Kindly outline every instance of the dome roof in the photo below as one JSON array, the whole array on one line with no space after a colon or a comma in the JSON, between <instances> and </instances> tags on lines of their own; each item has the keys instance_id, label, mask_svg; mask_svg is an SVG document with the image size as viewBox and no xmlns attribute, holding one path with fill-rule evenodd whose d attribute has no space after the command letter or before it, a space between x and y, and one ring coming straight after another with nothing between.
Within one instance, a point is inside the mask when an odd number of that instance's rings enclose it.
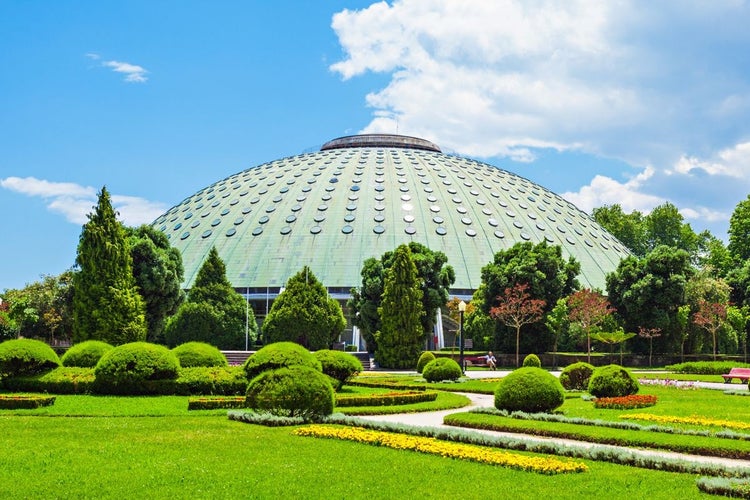
<instances>
[{"instance_id":1,"label":"dome roof","mask_svg":"<svg viewBox=\"0 0 750 500\"><path fill-rule=\"evenodd\" d=\"M255 166L219 181L190 196L155 220L153 225L168 235L172 245L182 253L186 288L190 287L209 249L214 245L227 266L227 278L237 288L264 289L281 286L306 264L330 291L347 296L350 288L360 286L363 260L379 256L403 243L415 241L446 254L457 275L452 292L467 296L480 285L481 268L492 260L495 253L524 241L562 246L564 257L573 256L581 265L580 283L586 287L605 289L605 275L615 270L621 259L629 254L625 247L584 212L546 188L507 171L479 161L442 153L436 145L422 139L391 135L363 135L338 138L325 144L320 151L284 158Z\"/></svg>"}]
</instances>

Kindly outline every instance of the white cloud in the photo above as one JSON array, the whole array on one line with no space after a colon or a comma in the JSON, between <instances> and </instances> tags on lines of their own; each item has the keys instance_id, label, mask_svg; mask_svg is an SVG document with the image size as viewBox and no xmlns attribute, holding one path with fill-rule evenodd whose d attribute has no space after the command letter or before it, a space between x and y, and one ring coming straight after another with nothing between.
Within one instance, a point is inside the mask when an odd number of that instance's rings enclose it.
<instances>
[{"instance_id":1,"label":"white cloud","mask_svg":"<svg viewBox=\"0 0 750 500\"><path fill-rule=\"evenodd\" d=\"M667 201L661 197L643 193L640 188L654 175L654 170L649 167L636 176L624 183L619 182L609 177L598 175L593 178L589 185L581 187L579 191L562 193L563 197L581 209L589 213L595 208L607 205L619 204L626 213L637 210L643 213L648 213L655 207Z\"/></svg>"},{"instance_id":2,"label":"white cloud","mask_svg":"<svg viewBox=\"0 0 750 500\"><path fill-rule=\"evenodd\" d=\"M107 60L99 62L101 66L112 69L112 71L123 74L125 82L138 83L145 83L148 79L145 75L149 72L141 66L125 62L113 60ZM100 61L102 57L98 54L94 53L85 53L86 57L95 61Z\"/></svg>"},{"instance_id":3,"label":"white cloud","mask_svg":"<svg viewBox=\"0 0 750 500\"><path fill-rule=\"evenodd\" d=\"M741 179L746 179L750 173L750 142L743 142L719 152L716 157L710 160L702 160L698 158L684 156L677 161L673 167L674 170L667 172L687 175L691 175L694 170L700 170L711 176L724 176Z\"/></svg>"},{"instance_id":4,"label":"white cloud","mask_svg":"<svg viewBox=\"0 0 750 500\"><path fill-rule=\"evenodd\" d=\"M77 224L85 224L88 220L87 215L92 212L97 200L97 190L92 187L81 186L73 183L52 182L31 177L22 178L18 177L10 177L0 180L0 187L32 197L36 197L44 199L49 210L62 214L68 221ZM135 226L151 222L165 211L167 207L160 203L151 201L136 197L111 194L113 207L120 214L118 219L126 225Z\"/></svg>"}]
</instances>

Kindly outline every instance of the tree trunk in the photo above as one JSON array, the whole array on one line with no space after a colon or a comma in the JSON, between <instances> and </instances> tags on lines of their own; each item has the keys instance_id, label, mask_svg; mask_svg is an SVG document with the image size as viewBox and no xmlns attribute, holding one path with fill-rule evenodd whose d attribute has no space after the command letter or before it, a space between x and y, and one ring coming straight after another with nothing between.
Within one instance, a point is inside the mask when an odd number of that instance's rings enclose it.
<instances>
[{"instance_id":1,"label":"tree trunk","mask_svg":"<svg viewBox=\"0 0 750 500\"><path fill-rule=\"evenodd\" d=\"M520 366L519 361L520 341L520 327L517 327L516 336L516 366L518 367Z\"/></svg>"}]
</instances>

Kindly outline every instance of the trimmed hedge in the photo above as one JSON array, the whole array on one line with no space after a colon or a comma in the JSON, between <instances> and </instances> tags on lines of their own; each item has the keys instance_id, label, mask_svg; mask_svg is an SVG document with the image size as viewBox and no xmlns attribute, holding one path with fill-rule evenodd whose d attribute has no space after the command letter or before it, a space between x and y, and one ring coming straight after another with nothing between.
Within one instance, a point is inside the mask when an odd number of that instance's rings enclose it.
<instances>
[{"instance_id":1,"label":"trimmed hedge","mask_svg":"<svg viewBox=\"0 0 750 500\"><path fill-rule=\"evenodd\" d=\"M298 365L264 372L253 379L248 386L246 402L246 406L254 410L285 417L300 417L305 420L318 421L323 417L332 414L334 406L334 392L328 377L321 372L306 366Z\"/></svg>"},{"instance_id":2,"label":"trimmed hedge","mask_svg":"<svg viewBox=\"0 0 750 500\"><path fill-rule=\"evenodd\" d=\"M590 378L594 370L594 366L585 362L577 362L565 367L561 373L559 379L563 387L567 390L579 390L583 391L587 390Z\"/></svg>"},{"instance_id":3,"label":"trimmed hedge","mask_svg":"<svg viewBox=\"0 0 750 500\"><path fill-rule=\"evenodd\" d=\"M0 409L33 409L54 404L56 398L53 396L27 395L0 395Z\"/></svg>"},{"instance_id":4,"label":"trimmed hedge","mask_svg":"<svg viewBox=\"0 0 750 500\"><path fill-rule=\"evenodd\" d=\"M547 412L559 407L564 403L565 396L564 389L557 378L543 369L534 367L523 367L512 372L501 380L495 392L494 406L499 410L533 412Z\"/></svg>"},{"instance_id":5,"label":"trimmed hedge","mask_svg":"<svg viewBox=\"0 0 750 500\"><path fill-rule=\"evenodd\" d=\"M666 366L666 369L679 373L689 374L718 375L727 374L733 368L740 367L749 368L750 364L740 362L726 361L702 361L700 362L688 362L675 364Z\"/></svg>"},{"instance_id":6,"label":"trimmed hedge","mask_svg":"<svg viewBox=\"0 0 750 500\"><path fill-rule=\"evenodd\" d=\"M46 343L38 340L30 339L14 339L0 343L0 378L30 375L50 370L60 366L60 359L53 349Z\"/></svg>"},{"instance_id":7,"label":"trimmed hedge","mask_svg":"<svg viewBox=\"0 0 750 500\"><path fill-rule=\"evenodd\" d=\"M436 382L448 380L458 380L463 374L461 369L457 362L451 358L444 358L440 357L430 362L424 367L422 375L429 382Z\"/></svg>"},{"instance_id":8,"label":"trimmed hedge","mask_svg":"<svg viewBox=\"0 0 750 500\"><path fill-rule=\"evenodd\" d=\"M179 377L175 382L175 394L182 395L244 395L248 384L244 371L239 365L234 367L226 366L224 367L200 367L182 368L179 373Z\"/></svg>"},{"instance_id":9,"label":"trimmed hedge","mask_svg":"<svg viewBox=\"0 0 750 500\"><path fill-rule=\"evenodd\" d=\"M34 375L10 378L3 381L4 387L10 391L25 392L35 392L55 394L86 394L92 392L95 377L93 368L69 367L63 366L47 372Z\"/></svg>"},{"instance_id":10,"label":"trimmed hedge","mask_svg":"<svg viewBox=\"0 0 750 500\"><path fill-rule=\"evenodd\" d=\"M426 391L427 386L422 384L396 382L376 381L371 382L361 377L356 380L349 381L347 385L354 386L377 388L391 389Z\"/></svg>"},{"instance_id":11,"label":"trimmed hedge","mask_svg":"<svg viewBox=\"0 0 750 500\"><path fill-rule=\"evenodd\" d=\"M321 372L322 368L320 361L304 347L298 344L291 342L276 342L265 346L250 356L243 365L248 380L251 380L263 372L280 368L298 365L305 366Z\"/></svg>"},{"instance_id":12,"label":"trimmed hedge","mask_svg":"<svg viewBox=\"0 0 750 500\"><path fill-rule=\"evenodd\" d=\"M539 358L536 354L528 354L524 359L522 365L524 367L532 367L541 368L541 362Z\"/></svg>"},{"instance_id":13,"label":"trimmed hedge","mask_svg":"<svg viewBox=\"0 0 750 500\"><path fill-rule=\"evenodd\" d=\"M246 403L246 396L239 396L221 397L215 396L213 397L193 397L188 399L188 410L202 410L225 409L233 409L244 408Z\"/></svg>"},{"instance_id":14,"label":"trimmed hedge","mask_svg":"<svg viewBox=\"0 0 750 500\"><path fill-rule=\"evenodd\" d=\"M314 353L315 358L321 363L323 373L331 377L334 382L334 390L339 391L348 380L363 370L363 367L359 359L349 353L333 350L319 350Z\"/></svg>"},{"instance_id":15,"label":"trimmed hedge","mask_svg":"<svg viewBox=\"0 0 750 500\"><path fill-rule=\"evenodd\" d=\"M165 346L143 342L134 342L118 346L106 353L101 359L95 368L95 377L94 390L99 393L110 394L136 395L141 394L159 394L161 390L153 382L162 380L173 381L178 377L180 368L178 358Z\"/></svg>"},{"instance_id":16,"label":"trimmed hedge","mask_svg":"<svg viewBox=\"0 0 750 500\"><path fill-rule=\"evenodd\" d=\"M89 340L74 345L63 354L61 361L63 366L68 367L94 368L105 353L113 349L112 345L102 341L94 340Z\"/></svg>"},{"instance_id":17,"label":"trimmed hedge","mask_svg":"<svg viewBox=\"0 0 750 500\"><path fill-rule=\"evenodd\" d=\"M416 371L421 374L425 366L430 362L436 359L435 355L429 351L424 351L420 356L417 363Z\"/></svg>"},{"instance_id":18,"label":"trimmed hedge","mask_svg":"<svg viewBox=\"0 0 750 500\"><path fill-rule=\"evenodd\" d=\"M596 368L593 373L589 381L588 392L595 397L614 397L625 396L637 393L639 389L638 381L632 376L628 370L618 365L613 364Z\"/></svg>"},{"instance_id":19,"label":"trimmed hedge","mask_svg":"<svg viewBox=\"0 0 750 500\"><path fill-rule=\"evenodd\" d=\"M182 344L172 349L172 351L178 359L181 367L185 368L194 367L224 367L228 366L227 360L223 353L216 347L207 343L194 341Z\"/></svg>"},{"instance_id":20,"label":"trimmed hedge","mask_svg":"<svg viewBox=\"0 0 750 500\"><path fill-rule=\"evenodd\" d=\"M413 391L411 392L403 392L380 394L361 395L353 396L336 396L335 407L377 406L394 406L411 404L425 402L436 401L438 393L434 391L425 392L419 391Z\"/></svg>"}]
</instances>

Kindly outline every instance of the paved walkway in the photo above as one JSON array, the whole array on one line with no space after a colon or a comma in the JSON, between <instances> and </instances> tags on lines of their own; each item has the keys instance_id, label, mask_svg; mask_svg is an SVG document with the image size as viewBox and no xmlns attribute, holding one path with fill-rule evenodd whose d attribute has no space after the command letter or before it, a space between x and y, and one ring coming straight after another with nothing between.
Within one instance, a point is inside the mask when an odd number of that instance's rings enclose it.
<instances>
[{"instance_id":1,"label":"paved walkway","mask_svg":"<svg viewBox=\"0 0 750 500\"><path fill-rule=\"evenodd\" d=\"M465 429L474 432L491 435L521 438L534 442L551 442L586 449L594 447L604 447L615 450L626 451L645 457L664 457L682 460L689 462L705 464L718 464L728 467L737 467L750 468L750 460L742 460L685 454L665 451L605 445L565 439L540 437L532 435L472 429ZM444 424L443 420L445 416L453 413L464 412L477 407L494 407L494 396L485 394L461 393L471 399L471 404L463 408L430 412L409 413L401 414L364 416L360 418L375 421L398 423L418 427L433 427L456 428ZM744 384L707 383L699 382L700 387L725 390L729 388L736 390L748 390L748 386ZM501 377L511 372L498 370L499 371L467 371L466 376L470 378L482 378Z\"/></svg>"}]
</instances>

